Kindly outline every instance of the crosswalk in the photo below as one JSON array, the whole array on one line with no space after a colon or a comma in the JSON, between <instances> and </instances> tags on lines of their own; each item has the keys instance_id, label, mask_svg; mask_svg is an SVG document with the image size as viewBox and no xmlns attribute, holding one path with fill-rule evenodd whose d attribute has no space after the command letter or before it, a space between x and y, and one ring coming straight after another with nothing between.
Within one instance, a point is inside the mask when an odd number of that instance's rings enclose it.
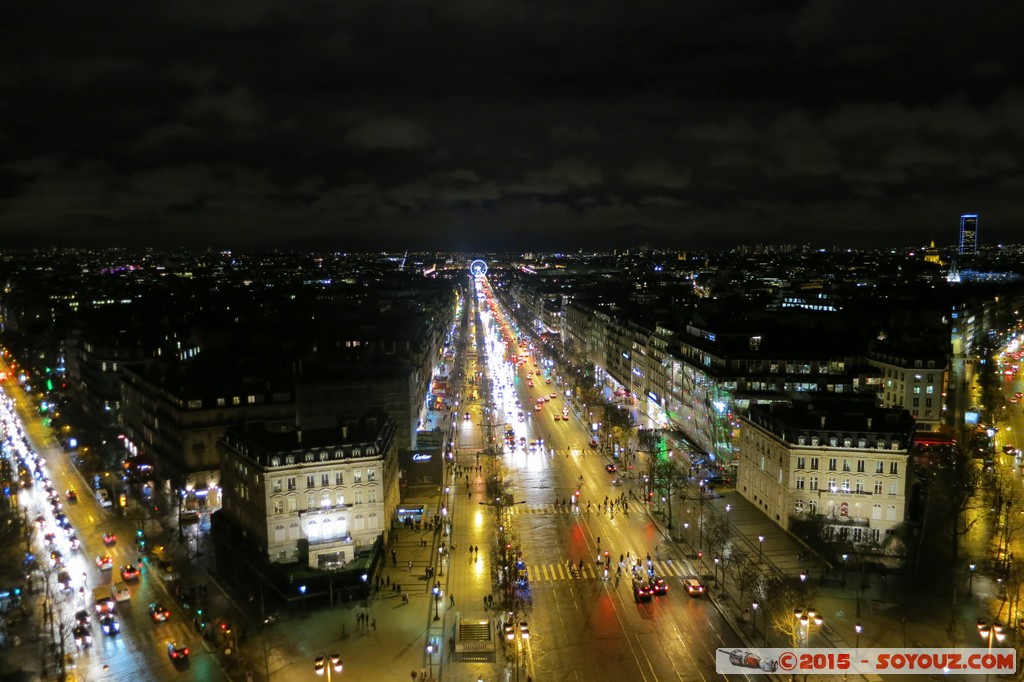
<instances>
[{"instance_id":1,"label":"crosswalk","mask_svg":"<svg viewBox=\"0 0 1024 682\"><path fill-rule=\"evenodd\" d=\"M585 562L581 572L577 565L573 565L571 572L567 564L543 564L528 566L526 571L530 582L549 582L598 579L603 577L603 566L591 562ZM691 577L695 574L683 561L652 561L655 574L662 577ZM618 567L614 560L609 572L614 575ZM624 569L623 574L625 578L631 576L629 570Z\"/></svg>"},{"instance_id":2,"label":"crosswalk","mask_svg":"<svg viewBox=\"0 0 1024 682\"><path fill-rule=\"evenodd\" d=\"M610 513L606 511L600 511L597 507L593 507L590 512L586 511L586 503L575 509L570 505L540 504L511 505L505 508L510 515L541 515L545 514L568 515L577 515L582 516L605 513ZM619 514L624 513L617 508L614 513Z\"/></svg>"}]
</instances>

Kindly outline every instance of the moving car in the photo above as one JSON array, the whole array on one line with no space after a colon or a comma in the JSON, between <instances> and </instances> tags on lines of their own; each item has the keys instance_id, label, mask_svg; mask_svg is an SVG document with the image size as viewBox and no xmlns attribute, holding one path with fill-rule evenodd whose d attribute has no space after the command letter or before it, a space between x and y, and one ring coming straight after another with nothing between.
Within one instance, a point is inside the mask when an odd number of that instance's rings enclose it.
<instances>
[{"instance_id":1,"label":"moving car","mask_svg":"<svg viewBox=\"0 0 1024 682\"><path fill-rule=\"evenodd\" d=\"M104 533L102 537L103 543L107 546L111 546L115 544L117 540L117 535L110 533Z\"/></svg>"},{"instance_id":2,"label":"moving car","mask_svg":"<svg viewBox=\"0 0 1024 682\"><path fill-rule=\"evenodd\" d=\"M75 617L76 624L83 625L89 625L91 622L91 615L89 611L85 609L82 609L76 612Z\"/></svg>"},{"instance_id":3,"label":"moving car","mask_svg":"<svg viewBox=\"0 0 1024 682\"><path fill-rule=\"evenodd\" d=\"M49 558L51 566L55 568L63 567L64 563L62 553L58 550L54 550L50 552Z\"/></svg>"},{"instance_id":4,"label":"moving car","mask_svg":"<svg viewBox=\"0 0 1024 682\"><path fill-rule=\"evenodd\" d=\"M706 594L706 587L698 578L688 578L683 580L683 584L688 594L692 597L700 597Z\"/></svg>"},{"instance_id":5,"label":"moving car","mask_svg":"<svg viewBox=\"0 0 1024 682\"><path fill-rule=\"evenodd\" d=\"M123 582L119 582L111 585L111 594L117 602L128 601L131 596L126 584Z\"/></svg>"},{"instance_id":6,"label":"moving car","mask_svg":"<svg viewBox=\"0 0 1024 682\"><path fill-rule=\"evenodd\" d=\"M97 587L93 590L94 602L94 607L97 613L102 615L107 614L113 611L115 604L108 586Z\"/></svg>"},{"instance_id":7,"label":"moving car","mask_svg":"<svg viewBox=\"0 0 1024 682\"><path fill-rule=\"evenodd\" d=\"M104 635L111 636L119 634L120 630L120 625L118 619L112 614L108 613L101 616L99 622Z\"/></svg>"},{"instance_id":8,"label":"moving car","mask_svg":"<svg viewBox=\"0 0 1024 682\"><path fill-rule=\"evenodd\" d=\"M649 601L652 599L653 592L647 584L639 580L633 580L633 588L634 598L637 603Z\"/></svg>"},{"instance_id":9,"label":"moving car","mask_svg":"<svg viewBox=\"0 0 1024 682\"><path fill-rule=\"evenodd\" d=\"M76 645L80 648L85 648L92 645L92 637L90 628L86 625L79 623L73 627L72 631Z\"/></svg>"},{"instance_id":10,"label":"moving car","mask_svg":"<svg viewBox=\"0 0 1024 682\"><path fill-rule=\"evenodd\" d=\"M112 570L114 563L112 558L108 553L107 555L97 556L95 560L97 567L101 570Z\"/></svg>"},{"instance_id":11,"label":"moving car","mask_svg":"<svg viewBox=\"0 0 1024 682\"><path fill-rule=\"evenodd\" d=\"M124 581L129 581L138 580L140 576L140 571L135 565L125 565L119 570Z\"/></svg>"},{"instance_id":12,"label":"moving car","mask_svg":"<svg viewBox=\"0 0 1024 682\"><path fill-rule=\"evenodd\" d=\"M62 590L72 590L72 580L70 575L68 571L64 570L60 570L57 575L57 582Z\"/></svg>"},{"instance_id":13,"label":"moving car","mask_svg":"<svg viewBox=\"0 0 1024 682\"><path fill-rule=\"evenodd\" d=\"M189 655L189 649L183 644L176 642L170 642L167 647L168 655L171 660L175 662L187 660Z\"/></svg>"},{"instance_id":14,"label":"moving car","mask_svg":"<svg viewBox=\"0 0 1024 682\"><path fill-rule=\"evenodd\" d=\"M99 503L102 507L107 508L112 507L112 502L109 496L109 493L104 489L100 489L96 491L96 498Z\"/></svg>"},{"instance_id":15,"label":"moving car","mask_svg":"<svg viewBox=\"0 0 1024 682\"><path fill-rule=\"evenodd\" d=\"M157 622L166 622L170 617L170 611L157 602L149 604L149 612L152 619Z\"/></svg>"},{"instance_id":16,"label":"moving car","mask_svg":"<svg viewBox=\"0 0 1024 682\"><path fill-rule=\"evenodd\" d=\"M605 470L610 473L615 473L617 470L617 466L614 464L610 463L605 465Z\"/></svg>"},{"instance_id":17,"label":"moving car","mask_svg":"<svg viewBox=\"0 0 1024 682\"><path fill-rule=\"evenodd\" d=\"M648 580L648 584L654 595L665 595L669 590L669 586L663 578L653 576Z\"/></svg>"},{"instance_id":18,"label":"moving car","mask_svg":"<svg viewBox=\"0 0 1024 682\"><path fill-rule=\"evenodd\" d=\"M78 501L77 491L73 488L71 488L66 491L66 497L69 503L73 503Z\"/></svg>"}]
</instances>

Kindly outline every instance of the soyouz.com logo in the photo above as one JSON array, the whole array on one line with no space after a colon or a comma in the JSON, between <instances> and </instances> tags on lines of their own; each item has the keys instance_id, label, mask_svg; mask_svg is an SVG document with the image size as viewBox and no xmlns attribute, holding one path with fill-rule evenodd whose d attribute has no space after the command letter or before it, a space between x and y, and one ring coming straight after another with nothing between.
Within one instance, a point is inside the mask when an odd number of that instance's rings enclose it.
<instances>
[{"instance_id":1,"label":"soyouz.com logo","mask_svg":"<svg viewBox=\"0 0 1024 682\"><path fill-rule=\"evenodd\" d=\"M1016 652L1010 648L989 649L985 648L864 648L860 649L840 648L817 649L807 648L749 648L721 648L716 650L716 670L722 674L766 674L779 673L802 674L944 674L956 672L974 674L1012 674L1016 672Z\"/></svg>"}]
</instances>

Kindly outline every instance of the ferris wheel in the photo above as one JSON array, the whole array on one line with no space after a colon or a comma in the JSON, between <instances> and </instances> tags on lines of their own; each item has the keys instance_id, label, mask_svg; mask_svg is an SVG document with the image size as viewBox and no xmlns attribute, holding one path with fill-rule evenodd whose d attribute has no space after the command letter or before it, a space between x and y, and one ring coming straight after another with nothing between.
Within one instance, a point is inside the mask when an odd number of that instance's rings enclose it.
<instances>
[{"instance_id":1,"label":"ferris wheel","mask_svg":"<svg viewBox=\"0 0 1024 682\"><path fill-rule=\"evenodd\" d=\"M485 261L478 259L473 261L470 265L470 269L471 273L475 276L482 276L487 275L488 267Z\"/></svg>"}]
</instances>

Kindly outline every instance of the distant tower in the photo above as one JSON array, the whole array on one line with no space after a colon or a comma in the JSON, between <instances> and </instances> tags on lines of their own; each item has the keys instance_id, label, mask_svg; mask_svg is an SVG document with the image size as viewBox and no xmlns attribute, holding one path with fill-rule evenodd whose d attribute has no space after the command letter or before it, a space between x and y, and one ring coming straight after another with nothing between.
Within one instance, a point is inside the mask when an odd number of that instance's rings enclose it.
<instances>
[{"instance_id":1,"label":"distant tower","mask_svg":"<svg viewBox=\"0 0 1024 682\"><path fill-rule=\"evenodd\" d=\"M976 255L978 246L978 214L962 214L960 220L960 230L959 255Z\"/></svg>"}]
</instances>

